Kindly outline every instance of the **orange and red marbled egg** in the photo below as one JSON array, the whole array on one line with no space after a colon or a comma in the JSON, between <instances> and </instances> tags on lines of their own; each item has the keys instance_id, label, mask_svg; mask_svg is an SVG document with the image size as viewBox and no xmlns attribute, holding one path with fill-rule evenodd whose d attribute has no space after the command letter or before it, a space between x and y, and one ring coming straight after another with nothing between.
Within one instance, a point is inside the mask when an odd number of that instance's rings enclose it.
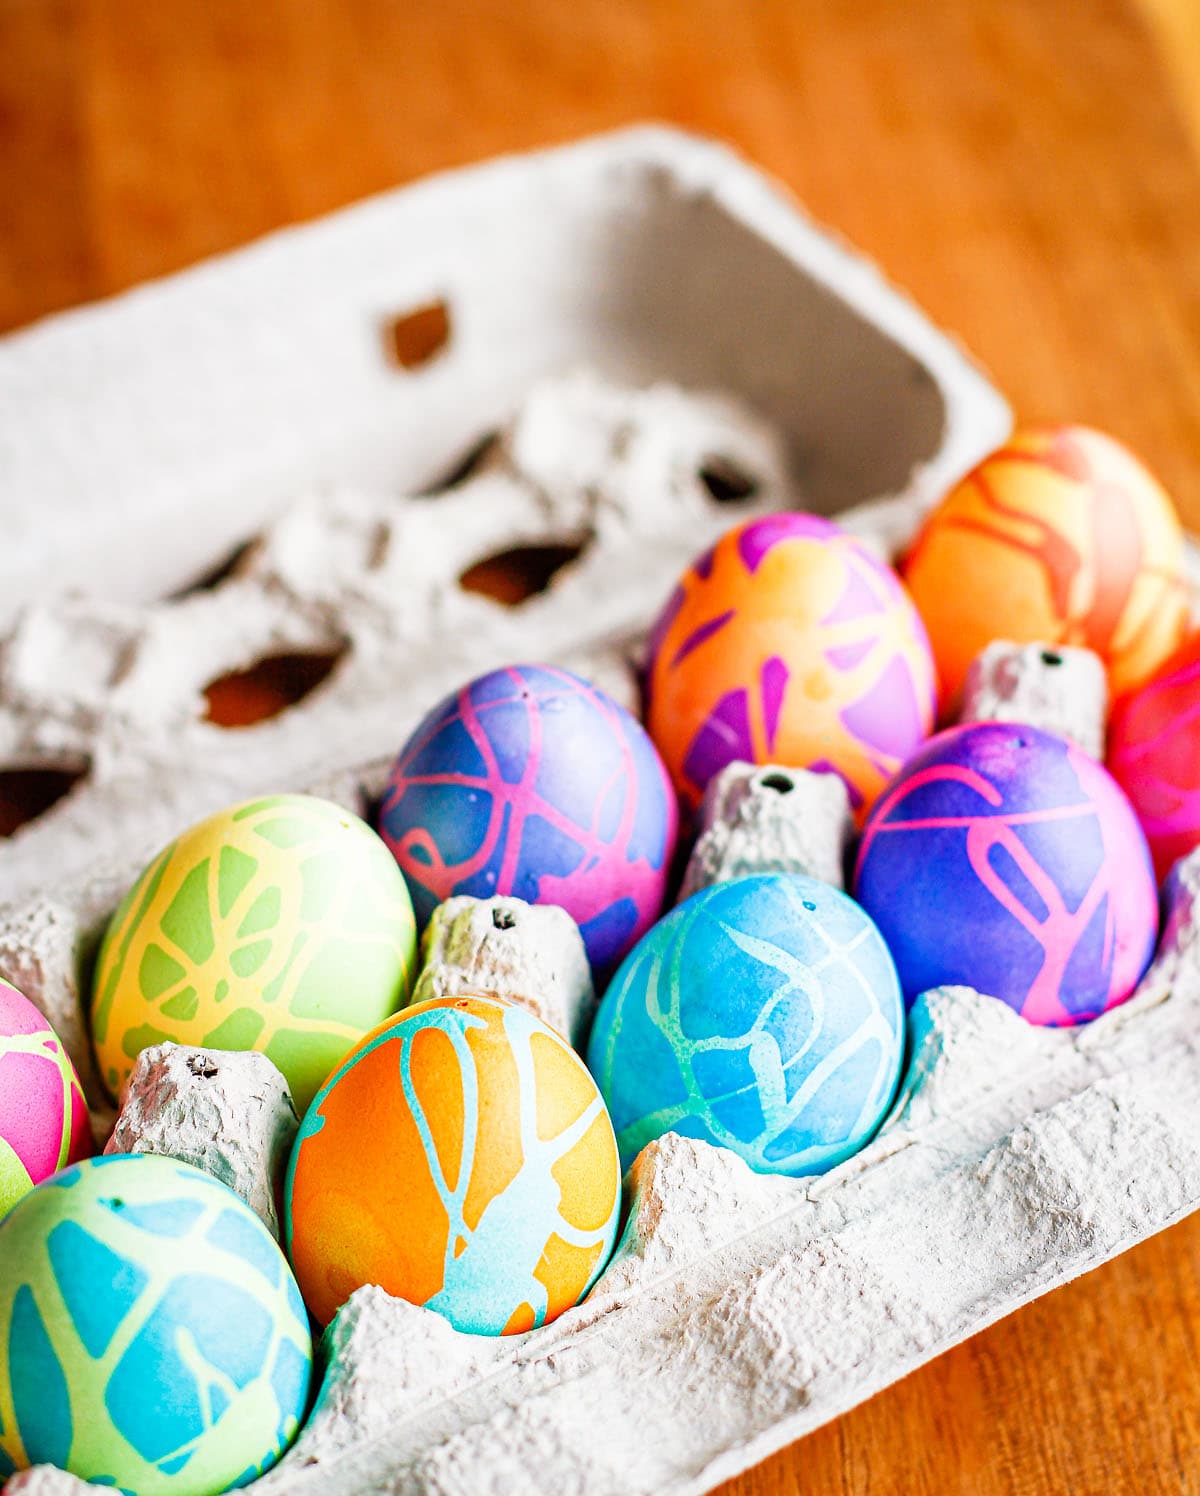
<instances>
[{"instance_id":1,"label":"orange and red marbled egg","mask_svg":"<svg viewBox=\"0 0 1200 1496\"><path fill-rule=\"evenodd\" d=\"M1182 529L1167 494L1140 461L1114 439L1082 426L1061 426L1023 430L972 470L929 516L902 565L901 572L929 632L942 686L949 700L958 693L972 659L993 639L1056 643L1089 647L1105 661L1114 694L1134 688L1150 677L1183 638L1187 616Z\"/></svg>"},{"instance_id":2,"label":"orange and red marbled egg","mask_svg":"<svg viewBox=\"0 0 1200 1496\"><path fill-rule=\"evenodd\" d=\"M472 995L417 1003L375 1030L356 1047L314 1099L294 1146L285 1193L285 1238L307 1306L325 1324L355 1289L368 1283L441 1313L464 1332L501 1334L545 1325L579 1300L599 1275L615 1243L620 1197L620 1167L612 1125L595 1083L577 1054L558 1034L522 1007L492 997Z\"/></svg>"},{"instance_id":3,"label":"orange and red marbled egg","mask_svg":"<svg viewBox=\"0 0 1200 1496\"><path fill-rule=\"evenodd\" d=\"M808 514L781 512L732 529L685 573L652 632L648 668L648 727L685 804L695 808L714 773L731 761L776 762L840 774L860 817L932 727L936 709L935 673L925 630L898 578L851 535L827 520Z\"/></svg>"}]
</instances>

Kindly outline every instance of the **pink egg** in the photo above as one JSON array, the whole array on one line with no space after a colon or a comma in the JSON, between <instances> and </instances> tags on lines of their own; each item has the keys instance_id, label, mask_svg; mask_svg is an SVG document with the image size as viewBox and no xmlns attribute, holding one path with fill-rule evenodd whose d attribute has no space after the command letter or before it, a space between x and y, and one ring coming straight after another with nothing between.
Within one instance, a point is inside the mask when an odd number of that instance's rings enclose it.
<instances>
[{"instance_id":1,"label":"pink egg","mask_svg":"<svg viewBox=\"0 0 1200 1496\"><path fill-rule=\"evenodd\" d=\"M1193 633L1150 681L1117 701L1108 727L1108 768L1130 799L1148 839L1159 881L1164 880L1174 863L1200 844L1200 632Z\"/></svg>"},{"instance_id":2,"label":"pink egg","mask_svg":"<svg viewBox=\"0 0 1200 1496\"><path fill-rule=\"evenodd\" d=\"M68 1164L89 1157L93 1150L86 1103L77 1073L58 1036L38 1009L15 988L0 980L0 1218L27 1191Z\"/></svg>"}]
</instances>

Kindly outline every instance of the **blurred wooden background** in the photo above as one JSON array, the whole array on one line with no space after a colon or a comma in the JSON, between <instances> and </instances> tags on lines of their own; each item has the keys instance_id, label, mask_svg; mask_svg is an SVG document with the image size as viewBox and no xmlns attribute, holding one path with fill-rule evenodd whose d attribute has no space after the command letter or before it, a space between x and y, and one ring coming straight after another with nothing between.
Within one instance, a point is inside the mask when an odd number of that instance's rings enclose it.
<instances>
[{"instance_id":1,"label":"blurred wooden background","mask_svg":"<svg viewBox=\"0 0 1200 1496\"><path fill-rule=\"evenodd\" d=\"M1151 35L1157 46L1185 125L1196 145L1200 149L1200 5L1194 0L1137 0Z\"/></svg>"},{"instance_id":2,"label":"blurred wooden background","mask_svg":"<svg viewBox=\"0 0 1200 1496\"><path fill-rule=\"evenodd\" d=\"M654 116L726 137L791 185L813 213L853 239L983 359L1024 417L1086 419L1122 435L1161 473L1194 529L1200 525L1200 10L1198 0L488 0L58 0L0 0L0 329L153 276L433 169ZM988 1331L727 1487L728 1496L790 1492L920 1496L1182 1492L1200 1488L1200 1215Z\"/></svg>"}]
</instances>

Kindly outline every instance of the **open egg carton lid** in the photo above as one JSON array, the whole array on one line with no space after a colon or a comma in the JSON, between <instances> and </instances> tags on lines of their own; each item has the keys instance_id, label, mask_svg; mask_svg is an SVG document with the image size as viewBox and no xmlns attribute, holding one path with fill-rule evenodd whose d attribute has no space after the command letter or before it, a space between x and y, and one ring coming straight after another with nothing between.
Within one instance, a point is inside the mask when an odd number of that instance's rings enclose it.
<instances>
[{"instance_id":1,"label":"open egg carton lid","mask_svg":"<svg viewBox=\"0 0 1200 1496\"><path fill-rule=\"evenodd\" d=\"M50 320L0 343L0 599L15 614L0 648L0 763L78 773L73 790L0 850L0 972L45 1009L85 1076L93 1076L80 999L97 933L140 863L180 828L224 803L268 790L312 788L364 810L388 758L432 701L482 669L519 658L566 662L632 700L628 658L685 562L738 518L792 504L840 515L887 553L911 533L925 507L1010 430L1008 407L969 360L861 258L809 223L788 197L726 149L655 127L436 177L106 303ZM362 1289L329 1331L327 1381L310 1423L262 1491L696 1492L758 1460L1014 1308L1169 1224L1200 1203L1200 979L1188 873L1175 881L1161 956L1134 1001L1079 1032L1033 1030L1000 1004L962 991L935 993L913 1010L909 1070L892 1119L865 1152L816 1182L755 1176L733 1155L670 1135L639 1158L623 1246L587 1302L540 1331L494 1340L460 1335L435 1314ZM206 684L287 651L336 660L326 679L290 711L236 732L204 718ZM470 585L492 563L511 570L515 551L544 581L508 606ZM447 485L443 476L471 449L476 458Z\"/></svg>"},{"instance_id":2,"label":"open egg carton lid","mask_svg":"<svg viewBox=\"0 0 1200 1496\"><path fill-rule=\"evenodd\" d=\"M514 659L615 660L639 634L696 551L750 512L800 505L828 514L866 505L860 524L891 547L927 504L1010 430L1009 409L966 356L863 260L808 222L790 199L725 148L653 126L439 176L0 341L0 611L18 615L0 649L0 767L36 766L79 776L72 792L0 850L0 904L142 859L193 819L247 794L311 783L394 752L426 707L473 674ZM246 732L225 731L205 719L205 685L286 652L317 653L338 664L300 708ZM517 548L561 566L551 585L509 609L459 584L483 563ZM500 431L470 479L426 497L464 457Z\"/></svg>"}]
</instances>

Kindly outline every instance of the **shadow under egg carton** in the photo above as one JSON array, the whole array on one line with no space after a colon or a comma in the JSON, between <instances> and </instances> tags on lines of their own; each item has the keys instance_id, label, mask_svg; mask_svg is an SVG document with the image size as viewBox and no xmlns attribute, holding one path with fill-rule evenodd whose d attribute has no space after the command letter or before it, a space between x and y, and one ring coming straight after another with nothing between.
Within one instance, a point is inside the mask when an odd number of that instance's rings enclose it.
<instances>
[{"instance_id":1,"label":"shadow under egg carton","mask_svg":"<svg viewBox=\"0 0 1200 1496\"><path fill-rule=\"evenodd\" d=\"M47 1011L98 1100L81 1003L103 922L148 855L202 813L265 790L310 789L366 811L399 742L434 700L478 671L524 656L572 665L631 702L630 655L683 565L739 517L796 503L839 516L885 554L909 535L927 504L1009 431L1007 406L961 353L866 263L810 224L787 197L723 148L654 127L439 177L0 343L0 379L13 438L0 447L1 597L28 601L46 574L94 594L27 606L0 647L0 765L89 766L72 791L0 849L0 971ZM1196 1202L1190 1133L1175 1171L1150 1146L1171 1129L1100 1134L1106 1084L1133 1088L1122 1108L1152 1110L1167 1081L1186 1096L1191 997L1137 1001L1140 1028L1114 1016L1080 1037L1031 1032L989 1000L963 996L932 1007L908 1112L860 1157L813 1184L754 1176L732 1155L670 1137L641 1157L627 1242L588 1302L543 1330L493 1343L459 1335L436 1316L365 1289L330 1329L328 1381L310 1427L264 1488L527 1491L543 1490L697 1491L837 1413L1001 1313L1162 1226ZM282 651L337 654L330 676L292 710L238 732L204 720L202 694L213 678ZM548 586L507 607L471 588L481 565L530 547L557 552ZM1055 1198L1056 1253L1037 1221L1040 1146L1108 1213L1069 1232L1070 1202ZM995 1063L996 1024L1004 1042L1037 1049L1039 1085ZM449 484L427 491L469 444L499 430ZM953 1078L980 1106L943 1115L938 1099ZM1134 1222L1130 1184L1158 1192Z\"/></svg>"}]
</instances>

